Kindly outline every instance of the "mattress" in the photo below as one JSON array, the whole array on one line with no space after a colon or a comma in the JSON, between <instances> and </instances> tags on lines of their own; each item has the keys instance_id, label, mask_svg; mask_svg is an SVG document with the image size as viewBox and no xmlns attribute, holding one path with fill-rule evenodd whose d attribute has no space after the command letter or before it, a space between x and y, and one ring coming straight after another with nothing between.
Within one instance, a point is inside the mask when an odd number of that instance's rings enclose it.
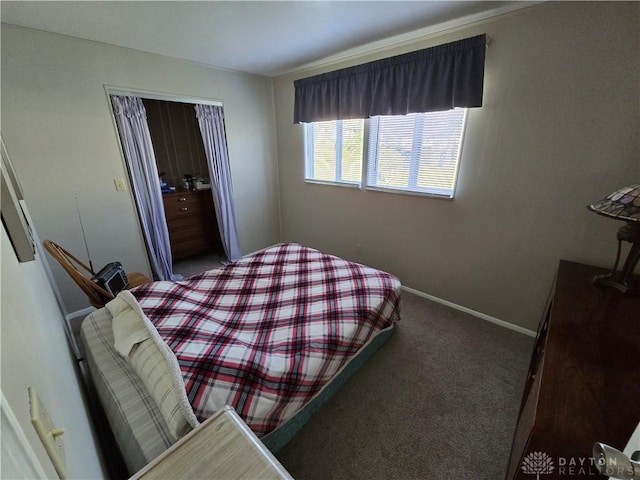
<instances>
[{"instance_id":1,"label":"mattress","mask_svg":"<svg viewBox=\"0 0 640 480\"><path fill-rule=\"evenodd\" d=\"M183 425L195 426L227 405L231 405L259 438L266 435L290 418L307 403L375 333L392 325L399 317L399 281L390 274L297 244L280 244L244 258L232 264L177 282L155 282L124 292L106 306L113 316L117 350L128 359L161 406L161 410L175 435L180 437ZM159 359L166 359L167 371L160 373L157 361L148 359L154 352L141 350L147 338L157 346ZM171 379L172 388L155 388L163 379ZM170 395L175 401L164 401Z\"/></svg>"},{"instance_id":2,"label":"mattress","mask_svg":"<svg viewBox=\"0 0 640 480\"><path fill-rule=\"evenodd\" d=\"M81 326L81 340L87 353L87 364L117 442L131 473L135 472L176 441L184 433L176 430L173 413L186 408L188 429L207 418L189 396L191 365L198 364L197 376L205 379L205 387L213 391L229 388L231 395L218 397L215 402L206 404L210 412L230 404L273 452L284 446L309 418L365 360L393 334L399 315L399 282L392 275L294 244L281 244L239 261L234 266L208 272L184 282L161 282L120 294L116 300L87 317ZM167 390L146 373L163 371L158 366L165 363L158 357L147 356L145 344L161 352L171 366L171 391L182 399L177 403L164 401ZM277 416L256 416L244 406L250 403L265 405L275 398ZM289 356L285 363L297 366L293 374L279 368L284 363L271 361L284 352ZM208 354L205 358L190 356L202 346ZM150 368L140 368L135 359L143 357ZM268 359L261 363L254 361L254 351ZM261 340L254 348L249 341L249 337ZM244 367L244 358L250 358L249 369ZM247 393L239 397L240 384ZM267 397L274 391L281 397ZM248 379L254 382L248 391ZM274 341L262 342L263 337ZM215 377L221 370L225 375Z\"/></svg>"}]
</instances>

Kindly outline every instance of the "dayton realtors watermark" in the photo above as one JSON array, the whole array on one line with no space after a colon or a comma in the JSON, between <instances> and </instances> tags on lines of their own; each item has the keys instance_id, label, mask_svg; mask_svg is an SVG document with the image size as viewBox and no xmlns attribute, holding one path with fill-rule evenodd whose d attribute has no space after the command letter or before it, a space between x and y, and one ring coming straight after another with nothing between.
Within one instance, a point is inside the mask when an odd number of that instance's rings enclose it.
<instances>
[{"instance_id":1,"label":"dayton realtors watermark","mask_svg":"<svg viewBox=\"0 0 640 480\"><path fill-rule=\"evenodd\" d=\"M536 476L536 480L544 479L544 475L553 475L553 478L565 478L604 475L616 477L620 477L630 473L633 474L633 470L628 466L618 466L614 458L607 464L599 465L597 461L591 457L552 457L544 452L532 452L523 458L521 469L525 474Z\"/></svg>"}]
</instances>

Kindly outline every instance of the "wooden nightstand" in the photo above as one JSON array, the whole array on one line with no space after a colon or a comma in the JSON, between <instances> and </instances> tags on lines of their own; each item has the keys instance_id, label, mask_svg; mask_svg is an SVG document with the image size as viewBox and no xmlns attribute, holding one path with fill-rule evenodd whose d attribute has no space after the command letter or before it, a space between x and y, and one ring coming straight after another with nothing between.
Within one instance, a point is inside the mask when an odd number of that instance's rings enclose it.
<instances>
[{"instance_id":1,"label":"wooden nightstand","mask_svg":"<svg viewBox=\"0 0 640 480\"><path fill-rule=\"evenodd\" d=\"M278 461L259 440L232 408L227 406L215 414L173 445L158 457L134 475L131 479L165 479L169 478L190 479L293 479Z\"/></svg>"}]
</instances>

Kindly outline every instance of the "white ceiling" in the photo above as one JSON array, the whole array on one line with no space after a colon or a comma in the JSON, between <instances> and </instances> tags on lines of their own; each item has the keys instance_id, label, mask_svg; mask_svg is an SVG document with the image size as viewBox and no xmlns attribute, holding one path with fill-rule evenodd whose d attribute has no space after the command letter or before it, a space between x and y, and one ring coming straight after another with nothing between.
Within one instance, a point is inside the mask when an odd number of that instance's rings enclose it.
<instances>
[{"instance_id":1,"label":"white ceiling","mask_svg":"<svg viewBox=\"0 0 640 480\"><path fill-rule=\"evenodd\" d=\"M532 2L476 1L191 1L61 1L43 2L1 1L0 6L1 22L28 27L189 60L212 66L269 76L276 76L351 49L365 50L385 38L405 39L425 33L437 25L450 26L456 22L464 23L530 5Z\"/></svg>"}]
</instances>

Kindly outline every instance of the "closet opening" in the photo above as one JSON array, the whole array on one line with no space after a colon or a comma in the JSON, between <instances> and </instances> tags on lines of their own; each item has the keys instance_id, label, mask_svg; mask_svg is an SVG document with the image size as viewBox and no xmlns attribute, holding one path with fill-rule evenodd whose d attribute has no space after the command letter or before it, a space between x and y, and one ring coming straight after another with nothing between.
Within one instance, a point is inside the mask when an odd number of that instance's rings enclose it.
<instances>
[{"instance_id":1,"label":"closet opening","mask_svg":"<svg viewBox=\"0 0 640 480\"><path fill-rule=\"evenodd\" d=\"M147 113L147 119L155 156L170 242L174 273L187 277L205 270L218 267L227 260L222 243L214 206L208 165L201 133L198 124L194 108L192 104L171 101L141 98Z\"/></svg>"},{"instance_id":2,"label":"closet opening","mask_svg":"<svg viewBox=\"0 0 640 480\"><path fill-rule=\"evenodd\" d=\"M175 280L218 267L227 262L234 262L241 258L236 224L230 163L227 144L224 111L220 103L204 99L200 101L155 94L136 94L106 87L108 94L139 220L154 280Z\"/></svg>"}]
</instances>

